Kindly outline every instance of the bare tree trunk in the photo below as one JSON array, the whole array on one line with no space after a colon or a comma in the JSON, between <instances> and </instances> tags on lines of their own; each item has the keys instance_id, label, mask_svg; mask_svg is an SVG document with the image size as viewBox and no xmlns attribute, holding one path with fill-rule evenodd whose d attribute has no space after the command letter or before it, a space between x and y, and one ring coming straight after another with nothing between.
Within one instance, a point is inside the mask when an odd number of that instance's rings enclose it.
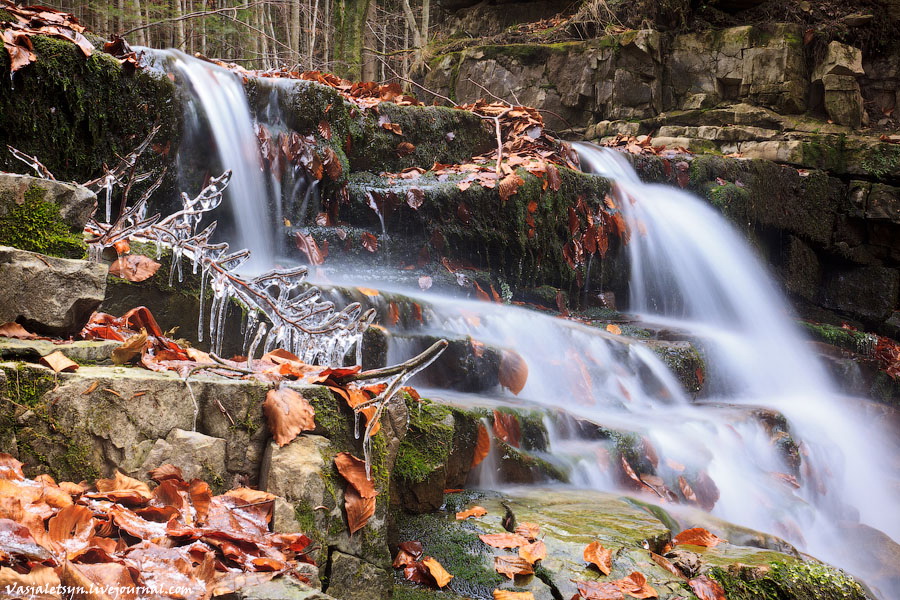
<instances>
[{"instance_id":1,"label":"bare tree trunk","mask_svg":"<svg viewBox=\"0 0 900 600\"><path fill-rule=\"evenodd\" d=\"M365 16L366 26L363 40L361 80L366 81L374 81L377 77L377 63L373 54L365 49L368 48L378 48L378 40L374 28L377 22L376 13L376 6L375 2L370 2Z\"/></svg>"},{"instance_id":2,"label":"bare tree trunk","mask_svg":"<svg viewBox=\"0 0 900 600\"><path fill-rule=\"evenodd\" d=\"M311 70L314 68L313 64L316 46L317 30L317 23L319 8L319 0L315 0L312 15L309 49L308 65L308 69Z\"/></svg>"},{"instance_id":3,"label":"bare tree trunk","mask_svg":"<svg viewBox=\"0 0 900 600\"><path fill-rule=\"evenodd\" d=\"M411 8L408 0L403 0L401 2L405 18L410 29L413 35L413 43L415 48L420 48L424 45L423 43L422 34L419 28L414 14Z\"/></svg>"},{"instance_id":4,"label":"bare tree trunk","mask_svg":"<svg viewBox=\"0 0 900 600\"><path fill-rule=\"evenodd\" d=\"M184 49L185 45L185 20L179 20L176 22L175 37L175 48ZM176 0L176 6L177 16L185 15L184 4L184 0Z\"/></svg>"},{"instance_id":5,"label":"bare tree trunk","mask_svg":"<svg viewBox=\"0 0 900 600\"><path fill-rule=\"evenodd\" d=\"M301 32L300 9L301 0L291 0L290 34L289 45L294 55L289 59L294 62L299 62L300 58L300 42Z\"/></svg>"},{"instance_id":6,"label":"bare tree trunk","mask_svg":"<svg viewBox=\"0 0 900 600\"><path fill-rule=\"evenodd\" d=\"M427 44L429 39L430 15L430 0L422 0L422 18L421 16L422 23L421 30L423 46Z\"/></svg>"}]
</instances>

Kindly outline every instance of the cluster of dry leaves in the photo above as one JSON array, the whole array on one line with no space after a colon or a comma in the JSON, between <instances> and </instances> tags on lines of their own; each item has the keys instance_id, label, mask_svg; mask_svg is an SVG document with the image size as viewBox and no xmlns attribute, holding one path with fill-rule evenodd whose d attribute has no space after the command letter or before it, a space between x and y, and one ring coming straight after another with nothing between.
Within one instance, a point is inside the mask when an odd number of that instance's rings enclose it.
<instances>
[{"instance_id":1,"label":"cluster of dry leaves","mask_svg":"<svg viewBox=\"0 0 900 600\"><path fill-rule=\"evenodd\" d=\"M310 539L302 534L273 534L269 530L275 496L243 487L215 497L206 483L197 479L185 482L179 468L166 464L148 474L158 484L152 491L148 485L117 472L113 479L99 479L93 484L54 481L48 474L32 480L25 478L21 463L5 453L0 458L0 586L69 586L120 591L120 598L136 599L140 587L155 589L162 597L201 598L229 592L286 574L308 582L297 563L314 563L306 556L312 548ZM110 597L100 592L80 596L90 600L103 600Z\"/></svg>"},{"instance_id":2,"label":"cluster of dry leaves","mask_svg":"<svg viewBox=\"0 0 900 600\"><path fill-rule=\"evenodd\" d=\"M494 555L494 570L512 580L517 576L533 575L536 564L547 557L547 546L541 538L540 525L524 521L506 533L479 535L480 540L492 548L517 551L515 555ZM579 592L571 600L623 600L626 596L641 599L657 598L658 594L642 573L635 571L622 578L607 581L593 580L574 581ZM394 563L394 568L404 569L404 577L411 582L444 588L452 577L437 561L430 557L422 559L423 549L421 542L411 541L400 544ZM664 556L650 552L650 558L661 567L686 583L700 600L725 600L724 590L719 583L705 576L689 577ZM604 577L612 572L614 550L605 548L598 540L588 544L582 552L585 563L596 568ZM724 541L703 528L693 528L681 532L666 547L665 552L678 545L713 547ZM535 600L532 593L497 589L493 591L494 600ZM484 507L474 506L456 514L456 520L483 518L488 512Z\"/></svg>"},{"instance_id":3,"label":"cluster of dry leaves","mask_svg":"<svg viewBox=\"0 0 900 600\"><path fill-rule=\"evenodd\" d=\"M47 6L19 6L11 0L0 0L0 6L14 17L14 21L0 22L0 36L10 59L10 70L12 74L37 60L30 35L42 35L64 40L76 45L85 57L90 57L95 49L92 43L83 35L85 28L79 24L78 19L72 15ZM104 50L119 59L131 68L137 68L138 64L134 55L120 37L104 45Z\"/></svg>"}]
</instances>

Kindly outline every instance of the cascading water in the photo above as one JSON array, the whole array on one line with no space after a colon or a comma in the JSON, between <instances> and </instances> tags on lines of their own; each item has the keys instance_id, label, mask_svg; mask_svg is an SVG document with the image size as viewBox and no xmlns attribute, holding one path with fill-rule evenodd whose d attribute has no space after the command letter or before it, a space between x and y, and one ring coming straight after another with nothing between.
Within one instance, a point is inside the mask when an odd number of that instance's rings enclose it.
<instances>
[{"instance_id":1,"label":"cascading water","mask_svg":"<svg viewBox=\"0 0 900 600\"><path fill-rule=\"evenodd\" d=\"M632 257L632 308L650 320L688 331L704 340L711 372L710 395L703 403L691 402L667 367L644 345L597 329L508 306L419 296L426 322L438 331L468 335L494 347L515 349L529 366L529 378L518 398L498 392L494 397L428 389L425 394L459 404L497 406L513 403L543 406L548 416L551 448L546 458L569 467L573 484L596 489L614 489L620 484L609 468L610 442L584 438L559 415L558 410L616 431L646 439L660 456L657 477L674 490L682 474L714 482L714 514L735 522L779 535L820 557L865 576L868 566L855 559L857 541L840 524L858 519L898 539L900 528L888 480L892 475L873 449L890 447L873 425L838 398L824 374L782 312L785 305L752 254L712 209L674 189L642 185L626 163L609 157L588 146L578 146L583 162L618 183L620 205L635 233L628 247ZM271 234L278 226L269 215L269 194L280 186L264 180L253 122L241 85L233 74L175 51L155 52L158 61L180 74L193 101L195 120L205 113L223 164L235 172L229 202L234 209L239 243L271 262L274 251ZM760 406L786 414L794 440L801 441L802 469L796 472L799 488L793 489L790 466L758 414ZM498 470L490 462L482 467L482 484L494 485ZM391 363L407 358L402 348L392 347ZM305 188L304 207L312 188ZM300 198L298 189L287 196Z\"/></svg>"},{"instance_id":2,"label":"cascading water","mask_svg":"<svg viewBox=\"0 0 900 600\"><path fill-rule=\"evenodd\" d=\"M796 439L802 440L803 468L795 496L809 505L794 513L802 540L792 539L819 556L864 573L867 566L854 561L846 526L838 529L840 522L858 520L900 540L900 515L891 471L892 445L890 436L849 402L843 401L786 314L788 306L743 240L714 209L695 198L672 187L642 184L622 154L579 143L576 151L590 171L614 180L616 197L633 234L628 247L631 269L631 308L645 319L696 333L704 338L706 350L717 372L712 393L735 404L760 405L774 409L786 416ZM729 503L730 487L721 481L743 475L724 464L709 471L722 491L721 516L777 532L765 519L772 509L748 522L747 502Z\"/></svg>"},{"instance_id":3,"label":"cascading water","mask_svg":"<svg viewBox=\"0 0 900 600\"><path fill-rule=\"evenodd\" d=\"M231 182L225 193L227 206L231 209L235 227L235 239L229 240L233 248L245 248L251 251L251 259L244 268L255 271L261 271L272 266L275 254L274 231L277 225L269 213L268 193L249 106L242 84L236 74L210 63L190 56L178 50L158 50L141 47L140 51L149 56L154 66L176 75L176 81L182 85L190 101L186 107L185 130L198 136L202 129L200 122L207 123L212 140L194 140L194 151L209 152L207 146L212 143L221 164L232 171Z\"/></svg>"}]
</instances>

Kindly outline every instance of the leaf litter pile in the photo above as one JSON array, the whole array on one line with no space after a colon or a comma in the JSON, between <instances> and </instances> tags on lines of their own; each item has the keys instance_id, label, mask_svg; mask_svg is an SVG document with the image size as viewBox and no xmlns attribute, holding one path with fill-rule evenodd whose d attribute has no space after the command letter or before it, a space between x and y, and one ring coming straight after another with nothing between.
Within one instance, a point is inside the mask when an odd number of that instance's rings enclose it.
<instances>
[{"instance_id":1,"label":"leaf litter pile","mask_svg":"<svg viewBox=\"0 0 900 600\"><path fill-rule=\"evenodd\" d=\"M117 472L113 479L99 479L93 484L54 481L48 474L27 480L20 462L5 453L0 456L0 586L44 586L45 590L59 585L109 591L109 595L89 595L83 597L106 598L117 592L124 598L136 598L142 587L165 597L193 599L228 593L245 586L266 582L278 576L289 576L308 583L309 570L298 568L301 563L315 564L306 556L312 548L310 539L301 533L277 534L269 532L274 495L242 487L214 497L207 483L197 479L186 482L177 466L163 465L148 474L158 484L151 490L147 484Z\"/></svg>"},{"instance_id":2,"label":"leaf litter pile","mask_svg":"<svg viewBox=\"0 0 900 600\"><path fill-rule=\"evenodd\" d=\"M541 561L547 558L548 553L539 524L522 521L514 526L503 524L509 531L505 533L482 534L477 537L488 547L507 551L508 554L494 555L494 570L517 583L516 577L532 576ZM659 597L658 592L649 584L645 575L636 570L624 577L606 580L574 580L578 593L570 600L623 600L627 598L649 599ZM446 587L453 577L437 560L424 555L423 544L417 540L400 543L393 564L394 569L403 569L404 578L414 583L440 588ZM724 590L719 583L705 576L691 577L663 556L649 552L650 559L683 582L701 600L725 600ZM605 548L598 540L588 544L583 551L584 562L598 571L601 576L609 576L613 569L614 550ZM713 547L726 541L700 527L681 531L666 547L665 552L678 545ZM532 592L519 592L496 588L493 592L494 600L535 600ZM457 520L479 519L489 513L483 506L473 506L455 514Z\"/></svg>"}]
</instances>

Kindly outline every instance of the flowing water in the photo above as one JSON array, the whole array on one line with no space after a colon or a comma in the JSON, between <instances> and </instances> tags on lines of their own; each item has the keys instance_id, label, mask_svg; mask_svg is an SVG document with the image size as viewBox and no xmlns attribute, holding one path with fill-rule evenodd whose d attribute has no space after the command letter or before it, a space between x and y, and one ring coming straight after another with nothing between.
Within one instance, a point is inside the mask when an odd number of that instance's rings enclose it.
<instances>
[{"instance_id":1,"label":"flowing water","mask_svg":"<svg viewBox=\"0 0 900 600\"><path fill-rule=\"evenodd\" d=\"M623 433L652 446L659 458L656 472L666 488L679 489L679 476L689 477L699 492L714 504L713 513L727 520L784 537L802 549L866 577L871 567L860 560L862 543L845 524L859 521L900 540L900 528L890 440L856 404L841 398L791 323L786 303L740 236L711 208L677 189L642 184L623 159L584 144L577 149L588 169L616 181L616 199L631 228L631 307L643 320L688 333L702 342L708 367L707 393L701 402L686 395L673 375L647 346L584 325L509 306L442 298L433 294L415 299L425 307L425 321L434 333L473 337L491 346L516 350L529 365L529 379L517 398L506 392L467 394L446 390L426 390L427 395L465 406L539 406L546 414L550 446L544 457L568 471L572 485L603 490L623 489L610 458ZM251 249L264 268L274 260L277 248L272 240L284 197L306 206L316 189L307 185L286 189L279 178L266 179L251 115L239 78L228 72L175 51L153 52L158 64L173 72L190 97L187 129L210 132L222 166L235 171L228 198L237 228L235 243ZM760 418L762 408L784 414L802 460L799 468L773 439L771 419ZM502 484L494 454L477 469L481 486ZM619 435L605 440L583 435L573 419L587 420ZM256 116L274 125L280 122L275 88L267 109ZM412 346L396 343L391 346L391 359L400 361L414 351ZM885 598L900 595L900 590L884 590Z\"/></svg>"}]
</instances>

